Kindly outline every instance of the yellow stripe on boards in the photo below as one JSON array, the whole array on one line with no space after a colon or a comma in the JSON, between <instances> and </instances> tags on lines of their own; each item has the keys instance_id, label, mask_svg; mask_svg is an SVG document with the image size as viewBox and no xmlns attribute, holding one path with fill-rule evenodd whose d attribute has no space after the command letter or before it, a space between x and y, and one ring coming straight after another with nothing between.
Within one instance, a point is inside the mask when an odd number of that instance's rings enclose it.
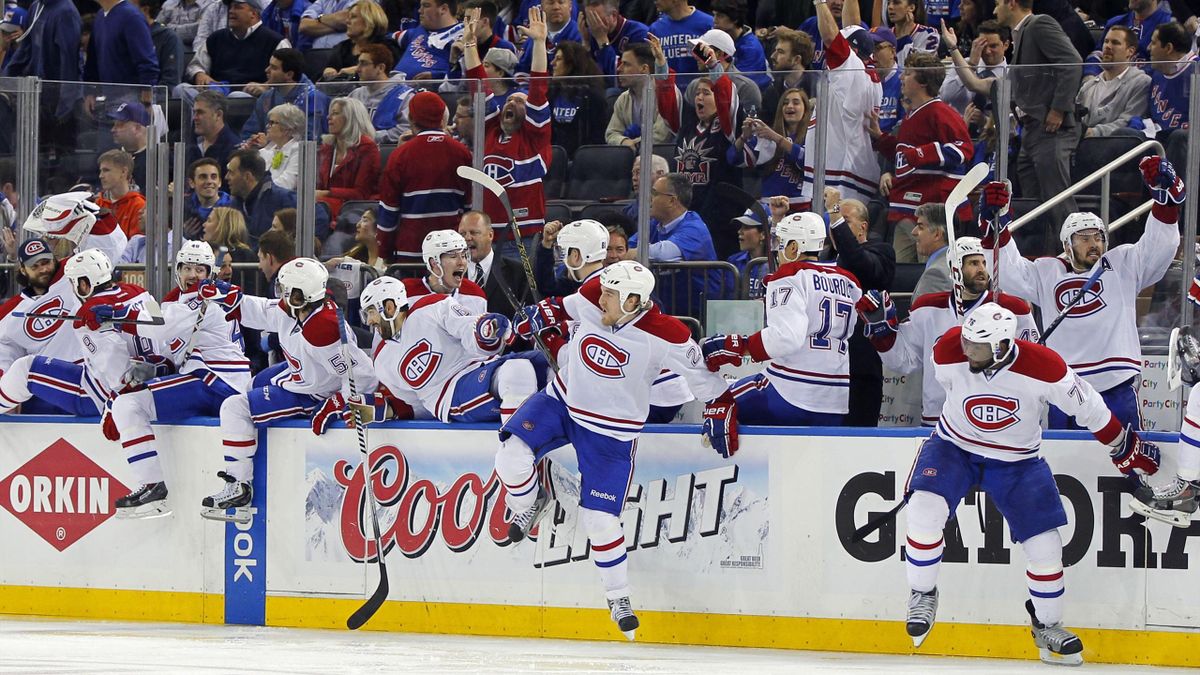
<instances>
[{"instance_id":1,"label":"yellow stripe on boards","mask_svg":"<svg viewBox=\"0 0 1200 675\"><path fill-rule=\"evenodd\" d=\"M891 654L918 653L928 655L1029 659L1039 658L1027 626L939 623L917 653L901 622L644 611L637 612L642 626L637 631L638 642ZM568 608L452 603L387 602L362 630L537 638L556 638L624 641L605 610ZM1098 629L1079 629L1086 662L1173 666L1200 666L1200 633ZM359 607L363 600L267 596L266 623L272 626L345 629L345 619Z\"/></svg>"},{"instance_id":2,"label":"yellow stripe on boards","mask_svg":"<svg viewBox=\"0 0 1200 675\"><path fill-rule=\"evenodd\" d=\"M165 621L216 624L224 623L224 595L181 592L26 586L0 586L0 614L61 617L91 619L146 621Z\"/></svg>"}]
</instances>

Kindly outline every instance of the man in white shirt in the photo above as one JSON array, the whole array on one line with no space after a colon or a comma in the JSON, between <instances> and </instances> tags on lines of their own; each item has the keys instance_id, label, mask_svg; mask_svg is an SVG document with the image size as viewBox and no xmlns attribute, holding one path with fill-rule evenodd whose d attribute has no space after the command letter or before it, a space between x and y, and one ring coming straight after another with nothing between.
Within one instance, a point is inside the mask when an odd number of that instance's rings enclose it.
<instances>
[{"instance_id":1,"label":"man in white shirt","mask_svg":"<svg viewBox=\"0 0 1200 675\"><path fill-rule=\"evenodd\" d=\"M491 220L486 213L478 211L468 211L461 217L458 230L465 240L468 248L468 262L467 277L484 290L487 296L487 312L513 316L521 307L513 307L500 287L499 274L522 305L530 303L528 282L521 264L514 260L497 255L493 247L494 234Z\"/></svg>"},{"instance_id":2,"label":"man in white shirt","mask_svg":"<svg viewBox=\"0 0 1200 675\"><path fill-rule=\"evenodd\" d=\"M957 48L957 36L952 28L946 27L942 30L943 39L948 43L955 68L950 68L939 95L942 100L960 112L964 112L977 96L989 97L993 79L1004 76L1007 66L1005 55L1011 44L1011 30L993 20L987 20L980 24L978 30L979 35L972 43L969 58L965 58Z\"/></svg>"},{"instance_id":3,"label":"man in white shirt","mask_svg":"<svg viewBox=\"0 0 1200 675\"><path fill-rule=\"evenodd\" d=\"M1139 68L1131 68L1131 62L1136 58L1138 47L1138 36L1127 26L1113 26L1105 33L1101 54L1101 74L1085 78L1076 102L1088 111L1081 119L1086 128L1085 137L1100 137L1112 135L1115 130L1126 128L1131 119L1144 117L1148 111L1151 77Z\"/></svg>"}]
</instances>

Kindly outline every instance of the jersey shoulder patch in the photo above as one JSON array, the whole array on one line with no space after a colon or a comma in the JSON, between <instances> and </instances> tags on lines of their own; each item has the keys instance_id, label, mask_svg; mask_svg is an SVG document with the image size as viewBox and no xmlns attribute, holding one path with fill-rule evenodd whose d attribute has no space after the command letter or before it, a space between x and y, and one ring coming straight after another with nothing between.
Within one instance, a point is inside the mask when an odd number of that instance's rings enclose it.
<instances>
[{"instance_id":1,"label":"jersey shoulder patch","mask_svg":"<svg viewBox=\"0 0 1200 675\"><path fill-rule=\"evenodd\" d=\"M316 347L326 347L340 342L340 336L336 312L327 304L308 320L304 324L301 331L306 342Z\"/></svg>"},{"instance_id":2,"label":"jersey shoulder patch","mask_svg":"<svg viewBox=\"0 0 1200 675\"><path fill-rule=\"evenodd\" d=\"M459 293L463 295L476 296L486 300L487 298L485 291L473 281L464 278L459 289Z\"/></svg>"},{"instance_id":3,"label":"jersey shoulder patch","mask_svg":"<svg viewBox=\"0 0 1200 675\"><path fill-rule=\"evenodd\" d=\"M951 292L934 292L924 294L916 299L910 306L910 313L918 309L925 308L948 309L950 305Z\"/></svg>"},{"instance_id":4,"label":"jersey shoulder patch","mask_svg":"<svg viewBox=\"0 0 1200 675\"><path fill-rule=\"evenodd\" d=\"M640 329L671 344L685 344L692 336L690 329L682 322L675 317L662 313L657 306L651 309L644 315L635 321L634 325Z\"/></svg>"},{"instance_id":5,"label":"jersey shoulder patch","mask_svg":"<svg viewBox=\"0 0 1200 675\"><path fill-rule=\"evenodd\" d=\"M1068 371L1067 365L1060 355L1053 350L1043 345L1023 340L1017 340L1018 356L1009 368L1014 372L1036 380L1053 383L1063 380Z\"/></svg>"},{"instance_id":6,"label":"jersey shoulder patch","mask_svg":"<svg viewBox=\"0 0 1200 675\"><path fill-rule=\"evenodd\" d=\"M1028 302L1019 297L1001 292L998 296L997 303L1017 315L1029 315L1031 312L1031 308Z\"/></svg>"},{"instance_id":7,"label":"jersey shoulder patch","mask_svg":"<svg viewBox=\"0 0 1200 675\"><path fill-rule=\"evenodd\" d=\"M933 348L933 357L934 363L943 365L966 362L967 360L961 345L961 326L954 326L938 339Z\"/></svg>"}]
</instances>

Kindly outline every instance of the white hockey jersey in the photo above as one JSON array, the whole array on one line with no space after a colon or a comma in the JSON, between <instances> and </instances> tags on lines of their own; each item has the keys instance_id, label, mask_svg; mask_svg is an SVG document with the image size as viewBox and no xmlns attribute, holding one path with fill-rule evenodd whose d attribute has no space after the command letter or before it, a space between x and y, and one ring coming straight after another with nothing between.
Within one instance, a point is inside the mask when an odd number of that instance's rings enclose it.
<instances>
[{"instance_id":1,"label":"white hockey jersey","mask_svg":"<svg viewBox=\"0 0 1200 675\"><path fill-rule=\"evenodd\" d=\"M1139 291L1161 281L1181 242L1177 224L1163 222L1151 215L1141 238L1136 243L1117 246L1106 253L1099 263L1107 266L1092 288L1047 339L1047 345L1063 356L1068 365L1097 390L1103 392L1141 373L1141 353L1137 324L1136 301ZM1043 321L1048 325L1075 296L1084 285L1091 272L1075 273L1063 258L1041 258L1031 262L1023 258L1011 240L1002 247L1001 288L1036 303L1041 309Z\"/></svg>"},{"instance_id":2,"label":"white hockey jersey","mask_svg":"<svg viewBox=\"0 0 1200 675\"><path fill-rule=\"evenodd\" d=\"M856 322L855 305L862 294L859 282L852 273L832 263L798 261L786 264L765 279L766 327L749 338L749 353L756 362L769 361L765 370L767 379L782 397L795 407L812 412L842 414L849 412L849 357L848 340Z\"/></svg>"},{"instance_id":3,"label":"white hockey jersey","mask_svg":"<svg viewBox=\"0 0 1200 675\"><path fill-rule=\"evenodd\" d=\"M1016 341L1014 359L990 376L971 372L961 344L961 326L955 326L948 331L935 343L933 360L937 379L947 394L935 433L965 451L1003 461L1017 461L1037 456L1042 438L1041 420L1052 403L1094 434L1101 443L1112 444L1119 436L1123 428L1095 389L1069 368L1058 354L1046 347L1022 340Z\"/></svg>"},{"instance_id":4,"label":"white hockey jersey","mask_svg":"<svg viewBox=\"0 0 1200 675\"><path fill-rule=\"evenodd\" d=\"M987 302L995 302L1016 314L1019 339L1035 343L1040 337L1028 303L1012 295L1001 293L993 300L991 291L986 291L960 314L949 292L928 293L918 298L910 307L908 318L900 325L897 333L889 340L871 340L878 350L884 367L893 372L907 374L922 370L922 426L933 426L939 418L945 398L945 393L935 376L932 358L934 343L951 327L962 325L963 321L974 309Z\"/></svg>"},{"instance_id":5,"label":"white hockey jersey","mask_svg":"<svg viewBox=\"0 0 1200 675\"><path fill-rule=\"evenodd\" d=\"M323 306L298 323L284 308L284 301L246 295L241 304L241 322L244 327L277 333L288 369L273 377L271 383L294 393L326 398L340 391L345 397L350 395L346 373L347 367L341 346L336 308L332 301L326 300ZM371 361L352 338L347 347L357 388L363 392L373 391L377 387L378 381L371 366ZM353 335L348 326L342 325L349 335Z\"/></svg>"},{"instance_id":6,"label":"white hockey jersey","mask_svg":"<svg viewBox=\"0 0 1200 675\"><path fill-rule=\"evenodd\" d=\"M247 392L252 378L249 361L245 356L240 327L238 321L227 321L219 307L211 306L207 309L203 320L193 339L193 329L202 304L195 291L184 293L176 286L163 298L162 309L164 322L162 326L138 325L138 334L155 340L156 352L171 359L181 375L203 370L213 373L237 392ZM183 359L188 348L189 340L193 341L192 350L185 363Z\"/></svg>"},{"instance_id":7,"label":"white hockey jersey","mask_svg":"<svg viewBox=\"0 0 1200 675\"><path fill-rule=\"evenodd\" d=\"M0 309L0 373L8 369L17 358L28 355L39 355L75 363L82 362L83 356L80 343L74 336L70 325L61 320L24 317L16 314L54 314L73 315L81 304L71 289L69 281L62 273L61 263L58 275L45 294L35 297L24 291L9 299Z\"/></svg>"},{"instance_id":8,"label":"white hockey jersey","mask_svg":"<svg viewBox=\"0 0 1200 675\"><path fill-rule=\"evenodd\" d=\"M440 294L426 294L410 306L399 337L388 342L397 344L398 348L387 347L387 364L376 364L380 372L389 371L380 377L396 397L409 400L402 392L405 387L416 393L422 407L439 420L447 423L452 415L462 411L453 405L453 391L459 380L473 368L495 356L499 350L486 348L475 339L475 326L480 317L452 297Z\"/></svg>"},{"instance_id":9,"label":"white hockey jersey","mask_svg":"<svg viewBox=\"0 0 1200 675\"><path fill-rule=\"evenodd\" d=\"M472 281L464 278L456 291L448 296L467 309L474 315L479 315L487 312L487 297L483 289ZM402 280L405 286L410 304L419 298L435 293L428 284L427 277L407 278Z\"/></svg>"},{"instance_id":10,"label":"white hockey jersey","mask_svg":"<svg viewBox=\"0 0 1200 675\"><path fill-rule=\"evenodd\" d=\"M82 348L84 361L83 384L85 389L97 403L97 408L102 408L108 399L120 392L124 385L121 380L128 368L131 357L147 357L159 355L152 340L124 332L115 324L102 324L100 330L91 330L80 322L75 322L73 331ZM115 284L109 288L92 294L87 300L87 304L106 305L121 305L141 310L147 300L152 299L148 292L140 287L130 284Z\"/></svg>"},{"instance_id":11,"label":"white hockey jersey","mask_svg":"<svg viewBox=\"0 0 1200 675\"><path fill-rule=\"evenodd\" d=\"M549 394L564 402L572 419L588 430L620 440L633 440L641 432L648 414L651 387L665 369L682 377L696 397L707 401L718 397L728 389L725 379L705 368L700 347L692 340L690 331L683 323L653 307L638 318L619 327L607 327L602 324L599 303L601 288L599 278L591 278L577 292L563 298L563 306L570 318L579 322L570 339L556 354L560 370L546 390Z\"/></svg>"}]
</instances>

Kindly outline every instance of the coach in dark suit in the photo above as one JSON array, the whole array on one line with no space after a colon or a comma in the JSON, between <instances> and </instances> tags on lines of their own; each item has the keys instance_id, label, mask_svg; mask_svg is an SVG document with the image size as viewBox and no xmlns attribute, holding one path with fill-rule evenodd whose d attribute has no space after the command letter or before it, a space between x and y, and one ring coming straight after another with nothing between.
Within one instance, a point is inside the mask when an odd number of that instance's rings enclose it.
<instances>
[{"instance_id":1,"label":"coach in dark suit","mask_svg":"<svg viewBox=\"0 0 1200 675\"><path fill-rule=\"evenodd\" d=\"M470 210L461 217L458 230L467 242L470 260L466 277L484 289L488 300L487 308L488 312L500 313L511 317L521 308L512 306L499 284L502 277L522 306L531 304L528 282L521 263L497 254L493 248L493 231L491 219L484 213Z\"/></svg>"}]
</instances>

